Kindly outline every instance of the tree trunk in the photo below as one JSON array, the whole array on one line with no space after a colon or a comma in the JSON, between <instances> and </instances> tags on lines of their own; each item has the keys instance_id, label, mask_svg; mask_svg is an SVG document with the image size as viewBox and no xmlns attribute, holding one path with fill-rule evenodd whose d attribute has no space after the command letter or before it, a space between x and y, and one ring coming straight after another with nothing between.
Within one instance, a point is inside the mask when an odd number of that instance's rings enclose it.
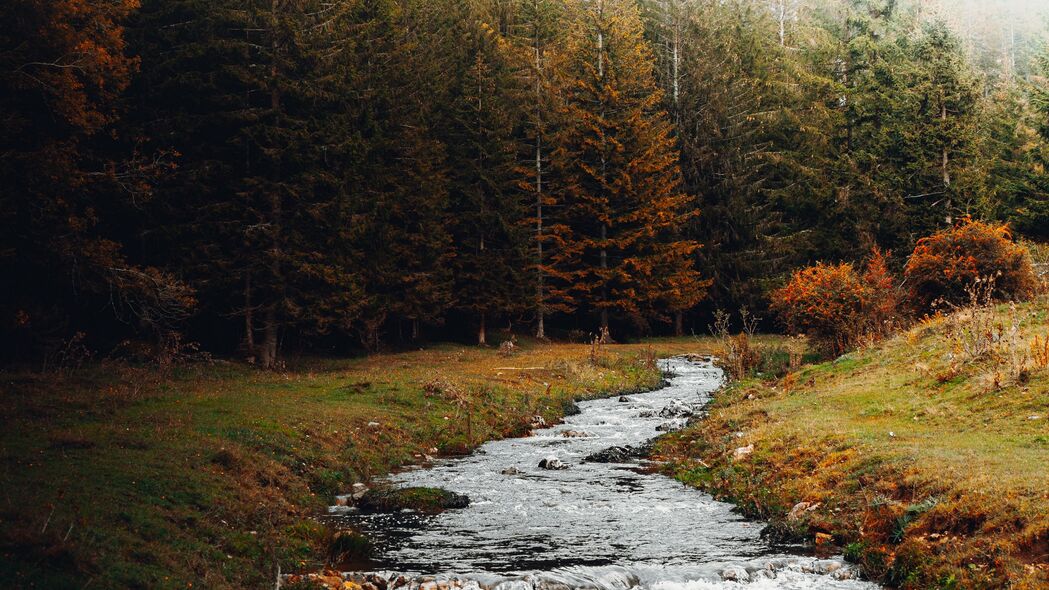
<instances>
[{"instance_id":1,"label":"tree trunk","mask_svg":"<svg viewBox=\"0 0 1049 590\"><path fill-rule=\"evenodd\" d=\"M278 350L278 326L276 309L275 305L271 305L266 308L264 317L263 336L263 340L260 352L260 363L263 368L268 369L272 369L277 366Z\"/></svg>"},{"instance_id":2,"label":"tree trunk","mask_svg":"<svg viewBox=\"0 0 1049 590\"><path fill-rule=\"evenodd\" d=\"M486 313L481 311L479 320L478 339L478 346L484 346L487 344L486 339Z\"/></svg>"},{"instance_id":3,"label":"tree trunk","mask_svg":"<svg viewBox=\"0 0 1049 590\"><path fill-rule=\"evenodd\" d=\"M414 342L418 340L419 336L419 320L416 318L412 318L411 323L411 340Z\"/></svg>"},{"instance_id":4,"label":"tree trunk","mask_svg":"<svg viewBox=\"0 0 1049 590\"><path fill-rule=\"evenodd\" d=\"M270 234L273 250L270 263L272 275L272 284L270 290L271 303L267 304L264 316L263 337L261 355L261 366L266 369L276 368L278 361L278 353L279 323L277 306L281 296L282 282L280 260L282 253L281 235L282 229L282 198L278 189L270 187ZM278 55L280 51L280 45L277 35L280 0L271 0L271 48L272 52L271 77L271 106L274 116L274 126L279 128L281 121L282 105L279 82L280 71ZM281 176L279 155L272 166L272 177L277 185Z\"/></svg>"},{"instance_id":5,"label":"tree trunk","mask_svg":"<svg viewBox=\"0 0 1049 590\"><path fill-rule=\"evenodd\" d=\"M609 339L609 318L608 309L605 305L608 299L607 280L606 273L602 271L602 277L600 323L600 340L603 344ZM600 231L601 246L600 253L600 268L604 271L608 269L607 250L607 224L602 221ZM604 61L603 57L604 47L603 31L598 30L598 76L600 80L604 80ZM607 163L604 151L604 138L602 135L601 170L601 178L605 180ZM603 15L603 0L598 0L598 10L599 16Z\"/></svg>"},{"instance_id":6,"label":"tree trunk","mask_svg":"<svg viewBox=\"0 0 1049 590\"><path fill-rule=\"evenodd\" d=\"M602 333L602 340L605 340L608 332L609 324L609 319L608 308L605 306L608 302L608 292L605 273L602 273L601 303L603 304L600 315L600 326ZM602 223L600 235L602 244L600 252L600 267L603 271L608 269L607 250L604 243L607 238L607 226Z\"/></svg>"},{"instance_id":7,"label":"tree trunk","mask_svg":"<svg viewBox=\"0 0 1049 590\"><path fill-rule=\"evenodd\" d=\"M679 337L684 336L683 315L683 311L679 310L675 312L674 326L675 336Z\"/></svg>"},{"instance_id":8,"label":"tree trunk","mask_svg":"<svg viewBox=\"0 0 1049 590\"><path fill-rule=\"evenodd\" d=\"M945 195L944 201L946 214L945 220L948 225L953 223L952 212L953 204L949 192L950 190L951 178L949 170L949 155L947 146L945 144L942 154L942 165L943 183ZM945 97L941 97L941 118L946 128L946 123L948 116Z\"/></svg>"},{"instance_id":9,"label":"tree trunk","mask_svg":"<svg viewBox=\"0 0 1049 590\"><path fill-rule=\"evenodd\" d=\"M252 359L256 354L256 345L254 337L254 332L253 319L254 319L252 298L251 285L251 275L249 271L245 278L245 347L247 355Z\"/></svg>"},{"instance_id":10,"label":"tree trunk","mask_svg":"<svg viewBox=\"0 0 1049 590\"><path fill-rule=\"evenodd\" d=\"M536 143L535 166L536 214L537 274L537 327L536 338L545 339L545 302L543 265L544 259L543 232L543 212L542 181L543 177L542 160L542 133L541 118L542 98L541 79L542 63L540 43L540 36L537 30L535 39L536 79L535 83L536 103Z\"/></svg>"},{"instance_id":11,"label":"tree trunk","mask_svg":"<svg viewBox=\"0 0 1049 590\"><path fill-rule=\"evenodd\" d=\"M786 20L786 0L779 0L779 13L778 17L779 31L779 38L781 47L785 45L785 34L786 30L785 26Z\"/></svg>"}]
</instances>

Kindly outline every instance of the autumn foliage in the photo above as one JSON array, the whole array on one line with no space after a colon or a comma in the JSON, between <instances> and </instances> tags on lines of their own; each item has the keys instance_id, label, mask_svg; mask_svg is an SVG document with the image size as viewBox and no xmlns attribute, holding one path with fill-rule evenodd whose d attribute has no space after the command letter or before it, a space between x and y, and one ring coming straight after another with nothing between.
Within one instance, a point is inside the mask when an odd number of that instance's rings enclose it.
<instances>
[{"instance_id":1,"label":"autumn foliage","mask_svg":"<svg viewBox=\"0 0 1049 590\"><path fill-rule=\"evenodd\" d=\"M863 271L859 273L852 263L830 264L818 263L814 266L795 271L787 285L773 293L773 309L777 311L789 332L806 334L835 354L840 354L861 342L877 339L890 333L897 322L898 297L895 283L886 263L886 255L878 250L874 250Z\"/></svg>"},{"instance_id":2,"label":"autumn foliage","mask_svg":"<svg viewBox=\"0 0 1049 590\"><path fill-rule=\"evenodd\" d=\"M909 260L904 271L906 282L909 286L910 299L919 311L927 311L938 302L959 303L969 300L970 292L980 279L994 282L990 295L994 300L1023 300L1031 297L1037 291L1038 279L1034 271L1026 248L1015 243L1007 225L990 224L966 218L953 227L920 240Z\"/></svg>"}]
</instances>

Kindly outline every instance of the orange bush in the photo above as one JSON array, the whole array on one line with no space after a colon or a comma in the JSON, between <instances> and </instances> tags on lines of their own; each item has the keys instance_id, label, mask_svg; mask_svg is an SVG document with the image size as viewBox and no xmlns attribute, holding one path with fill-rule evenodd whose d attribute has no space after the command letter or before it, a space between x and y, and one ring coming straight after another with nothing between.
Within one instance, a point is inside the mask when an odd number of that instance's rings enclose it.
<instances>
[{"instance_id":1,"label":"orange bush","mask_svg":"<svg viewBox=\"0 0 1049 590\"><path fill-rule=\"evenodd\" d=\"M862 331L865 310L870 296L869 290L851 264L845 263L837 265L819 264L795 272L788 284L773 294L773 309L779 313L790 333L805 333L818 342L829 346L836 355L848 349Z\"/></svg>"},{"instance_id":2,"label":"orange bush","mask_svg":"<svg viewBox=\"0 0 1049 590\"><path fill-rule=\"evenodd\" d=\"M879 248L874 248L866 265L862 280L868 292L864 313L865 333L875 339L887 336L894 332L899 326L900 320L899 308L901 299L896 281L888 267L888 258L890 253L883 253Z\"/></svg>"},{"instance_id":3,"label":"orange bush","mask_svg":"<svg viewBox=\"0 0 1049 590\"><path fill-rule=\"evenodd\" d=\"M972 296L973 290L984 280L990 285L988 296L996 300L1022 300L1031 298L1037 290L1038 280L1030 261L1029 253L1026 248L1015 243L1007 225L989 224L966 218L953 227L920 240L910 258L904 272L909 287L911 302L921 311L927 311L937 302L959 304L967 302Z\"/></svg>"},{"instance_id":4,"label":"orange bush","mask_svg":"<svg viewBox=\"0 0 1049 590\"><path fill-rule=\"evenodd\" d=\"M795 272L786 286L773 293L773 309L778 312L790 333L804 333L836 354L840 354L866 340L878 339L892 332L898 323L897 307L899 299L895 282L887 266L887 255L875 248L862 274L849 263L834 265L821 263Z\"/></svg>"}]
</instances>

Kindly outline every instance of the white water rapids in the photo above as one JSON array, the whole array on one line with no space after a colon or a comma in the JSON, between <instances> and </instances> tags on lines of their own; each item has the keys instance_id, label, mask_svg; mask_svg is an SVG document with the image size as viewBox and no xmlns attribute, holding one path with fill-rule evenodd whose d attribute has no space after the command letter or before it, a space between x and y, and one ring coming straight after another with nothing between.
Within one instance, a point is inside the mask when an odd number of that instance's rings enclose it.
<instances>
[{"instance_id":1,"label":"white water rapids","mask_svg":"<svg viewBox=\"0 0 1049 590\"><path fill-rule=\"evenodd\" d=\"M648 393L581 402L581 413L567 418L561 425L534 431L530 437L489 442L470 456L442 461L430 468L412 470L389 477L392 485L439 487L470 496L470 507L432 516L409 513L347 516L352 525L377 541L373 570L386 580L427 588L457 587L508 590L585 588L595 590L698 590L728 588L803 590L870 590L878 586L857 579L851 567L841 561L787 554L765 542L759 534L764 524L744 519L727 504L669 478L640 468L640 463L597 463L583 461L590 454L612 446L641 445L659 434L656 428L670 421L659 412L677 401L699 409L722 383L722 372L710 364L673 359L663 362L671 380L667 387ZM553 455L569 466L565 470L544 470L538 462Z\"/></svg>"}]
</instances>

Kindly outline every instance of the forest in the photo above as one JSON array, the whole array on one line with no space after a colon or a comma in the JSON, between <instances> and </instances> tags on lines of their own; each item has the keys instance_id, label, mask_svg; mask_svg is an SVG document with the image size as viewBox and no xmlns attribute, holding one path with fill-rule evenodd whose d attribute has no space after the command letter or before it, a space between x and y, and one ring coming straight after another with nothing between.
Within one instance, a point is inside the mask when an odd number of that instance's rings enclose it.
<instances>
[{"instance_id":1,"label":"forest","mask_svg":"<svg viewBox=\"0 0 1049 590\"><path fill-rule=\"evenodd\" d=\"M9 0L0 9L5 26L0 34L0 270L6 278L0 302L0 357L4 362L50 367L94 357L170 360L204 354L235 356L272 369L289 353L337 354L407 348L439 340L498 344L517 335L572 340L706 332L715 310L749 309L777 331L769 294L787 284L793 270L818 262L862 262L876 249L897 272L920 239L969 218L1004 224L1029 241L1049 239L1049 55L1036 3L862 0Z\"/></svg>"},{"instance_id":2,"label":"forest","mask_svg":"<svg viewBox=\"0 0 1049 590\"><path fill-rule=\"evenodd\" d=\"M1041 590L1049 587L1049 39L1049 0L4 0L0 2L0 498L0 584L3 588L366 590L674 590L762 588L841 590Z\"/></svg>"}]
</instances>

